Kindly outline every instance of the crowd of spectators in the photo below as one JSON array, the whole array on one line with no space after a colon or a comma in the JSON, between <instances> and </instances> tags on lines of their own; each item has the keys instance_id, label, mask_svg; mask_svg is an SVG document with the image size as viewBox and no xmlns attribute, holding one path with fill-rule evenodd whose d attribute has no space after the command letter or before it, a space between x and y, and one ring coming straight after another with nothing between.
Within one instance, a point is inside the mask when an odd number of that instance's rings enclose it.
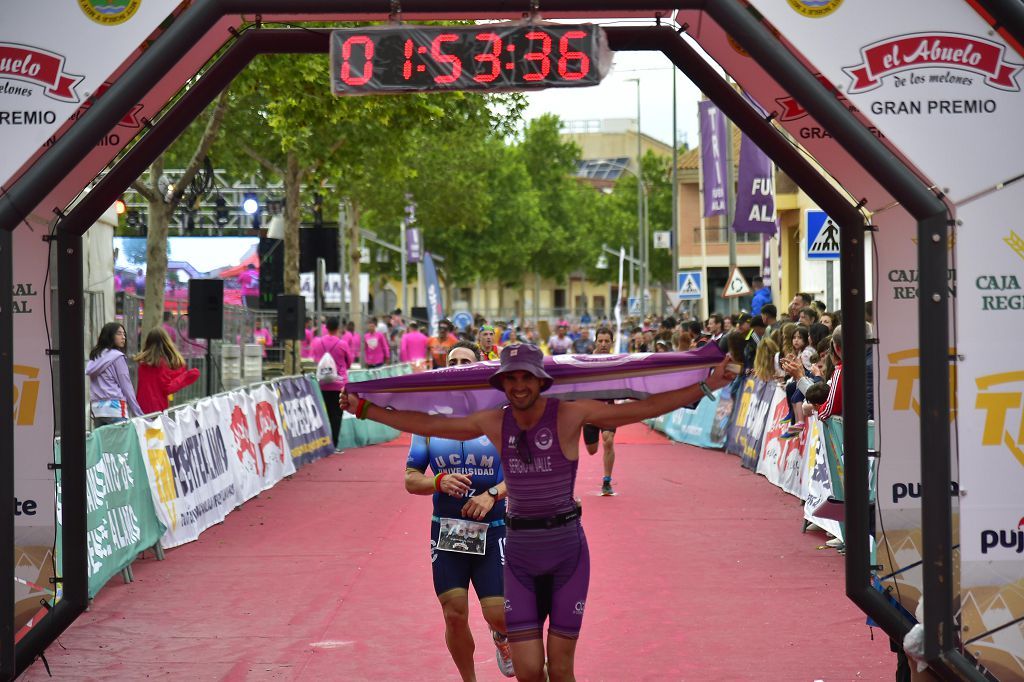
<instances>
[{"instance_id":1,"label":"crowd of spectators","mask_svg":"<svg viewBox=\"0 0 1024 682\"><path fill-rule=\"evenodd\" d=\"M713 311L704 321L691 318L684 310L678 320L675 315L634 317L624 320L618 352L685 352L714 342L743 365L743 371L732 390L738 390L743 375L784 384L793 407L788 437L798 434L812 407L805 401L807 389L820 381L830 388L826 400L813 407L823 420L841 412L842 312L827 309L825 304L806 293L797 293L781 313L766 295L754 301L757 313L743 312L727 316ZM461 329L446 318L439 323L437 335L430 336L425 324L405 318L398 309L389 316L367 318L364 334L356 334L350 322L342 338L349 346L351 359L369 368L397 362L412 362L427 368L444 367L447 353L458 341L471 341L481 347L484 356L496 355L502 346L515 342L536 344L546 354L589 354L594 348L594 332L601 327L616 328L613 321L584 314L575 323L562 319L538 325L528 320L490 320L476 314L473 323ZM310 340L312 345L312 323L310 319ZM869 415L873 408L869 394ZM867 333L872 334L869 319Z\"/></svg>"}]
</instances>

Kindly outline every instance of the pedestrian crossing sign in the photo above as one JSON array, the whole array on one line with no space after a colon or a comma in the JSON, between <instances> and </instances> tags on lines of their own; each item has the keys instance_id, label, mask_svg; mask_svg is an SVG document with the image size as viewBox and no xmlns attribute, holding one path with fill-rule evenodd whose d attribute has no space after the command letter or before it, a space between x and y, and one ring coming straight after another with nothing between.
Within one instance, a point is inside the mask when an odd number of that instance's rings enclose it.
<instances>
[{"instance_id":1,"label":"pedestrian crossing sign","mask_svg":"<svg viewBox=\"0 0 1024 682\"><path fill-rule=\"evenodd\" d=\"M839 227L824 211L813 209L807 211L807 248L806 255L807 259L820 260L836 260L840 257Z\"/></svg>"},{"instance_id":2,"label":"pedestrian crossing sign","mask_svg":"<svg viewBox=\"0 0 1024 682\"><path fill-rule=\"evenodd\" d=\"M730 298L743 296L752 294L752 290L749 284L738 267L735 267L730 275L723 292L723 298Z\"/></svg>"},{"instance_id":3,"label":"pedestrian crossing sign","mask_svg":"<svg viewBox=\"0 0 1024 682\"><path fill-rule=\"evenodd\" d=\"M680 300L698 300L703 298L702 271L681 271L677 273L678 292L677 297Z\"/></svg>"}]
</instances>

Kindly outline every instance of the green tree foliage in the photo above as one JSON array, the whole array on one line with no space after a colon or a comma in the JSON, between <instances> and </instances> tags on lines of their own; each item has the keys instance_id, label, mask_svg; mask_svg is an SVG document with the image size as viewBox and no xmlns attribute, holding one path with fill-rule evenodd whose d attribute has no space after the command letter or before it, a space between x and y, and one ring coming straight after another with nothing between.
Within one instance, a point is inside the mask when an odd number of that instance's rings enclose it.
<instances>
[{"instance_id":1,"label":"green tree foliage","mask_svg":"<svg viewBox=\"0 0 1024 682\"><path fill-rule=\"evenodd\" d=\"M649 252L650 256L650 283L670 283L674 276L671 250L653 248L653 232L658 231L670 231L672 227L672 209L671 159L649 151L642 159L642 174L647 191ZM637 177L630 173L623 173L615 185L614 190L609 196L607 212L609 224L614 225L608 244L613 247L624 246L628 249L631 244L635 249L638 242L637 207Z\"/></svg>"},{"instance_id":2,"label":"green tree foliage","mask_svg":"<svg viewBox=\"0 0 1024 682\"><path fill-rule=\"evenodd\" d=\"M583 207L597 198L591 189L582 187L574 176L580 156L579 147L571 142L563 142L560 137L560 122L557 116L546 114L528 123L517 150L528 172L540 206L543 221L534 227L534 251L530 269L544 277L552 277L560 280L573 271L585 260L592 259L593 246L587 237L595 226L587 223L597 215Z\"/></svg>"}]
</instances>

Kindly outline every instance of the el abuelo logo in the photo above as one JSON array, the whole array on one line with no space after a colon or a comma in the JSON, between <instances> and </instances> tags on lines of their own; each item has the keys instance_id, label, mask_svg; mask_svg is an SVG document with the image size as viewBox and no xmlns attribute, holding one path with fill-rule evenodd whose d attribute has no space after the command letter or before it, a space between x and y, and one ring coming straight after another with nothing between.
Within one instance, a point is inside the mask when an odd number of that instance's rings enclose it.
<instances>
[{"instance_id":1,"label":"el abuelo logo","mask_svg":"<svg viewBox=\"0 0 1024 682\"><path fill-rule=\"evenodd\" d=\"M132 18L141 4L141 0L78 0L78 4L87 17L93 21L100 24L110 26L121 24Z\"/></svg>"},{"instance_id":2,"label":"el abuelo logo","mask_svg":"<svg viewBox=\"0 0 1024 682\"><path fill-rule=\"evenodd\" d=\"M0 43L0 81L20 81L44 87L44 95L52 99L65 102L78 102L80 99L74 88L83 80L84 76L65 73L65 56L31 46L9 43ZM31 95L32 90L18 87L8 83L0 83L0 94Z\"/></svg>"},{"instance_id":3,"label":"el abuelo logo","mask_svg":"<svg viewBox=\"0 0 1024 682\"><path fill-rule=\"evenodd\" d=\"M985 417L982 435L982 446L997 446L1004 445L1019 463L1024 467L1024 450L1021 446L1024 442L1024 412L1021 407L1024 396L1024 371L1013 371L978 377L976 383L978 391L974 408L985 411ZM1007 422L1012 412L1015 419L1011 423L1019 424L1016 436L1007 430Z\"/></svg>"},{"instance_id":4,"label":"el abuelo logo","mask_svg":"<svg viewBox=\"0 0 1024 682\"><path fill-rule=\"evenodd\" d=\"M787 0L790 7L805 17L814 18L819 18L827 16L836 11L844 0Z\"/></svg>"},{"instance_id":5,"label":"el abuelo logo","mask_svg":"<svg viewBox=\"0 0 1024 682\"><path fill-rule=\"evenodd\" d=\"M1020 91L1015 78L1024 66L1004 61L1005 46L978 37L953 33L925 32L887 38L861 48L861 63L842 69L852 79L847 94L866 92L881 87L884 79L898 73L926 68L944 68L946 73L932 73L927 78L911 75L909 84L931 83L971 85L975 82L971 77L952 72L957 71L982 76L986 85L1000 90ZM901 80L895 80L896 85L906 84Z\"/></svg>"},{"instance_id":6,"label":"el abuelo logo","mask_svg":"<svg viewBox=\"0 0 1024 682\"><path fill-rule=\"evenodd\" d=\"M1007 549L1017 554L1024 554L1024 516L1019 520L1016 528L996 530L983 530L980 537L981 545L981 553L986 554L991 550L999 548Z\"/></svg>"}]
</instances>

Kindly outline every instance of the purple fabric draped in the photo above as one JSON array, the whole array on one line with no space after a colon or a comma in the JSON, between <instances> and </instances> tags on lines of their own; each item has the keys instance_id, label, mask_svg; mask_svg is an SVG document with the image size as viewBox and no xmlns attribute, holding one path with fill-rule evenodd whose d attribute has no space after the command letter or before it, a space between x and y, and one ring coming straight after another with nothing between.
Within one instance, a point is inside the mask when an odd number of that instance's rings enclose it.
<instances>
[{"instance_id":1,"label":"purple fabric draped","mask_svg":"<svg viewBox=\"0 0 1024 682\"><path fill-rule=\"evenodd\" d=\"M652 353L601 355L564 355L544 358L544 368L554 380L553 386L543 395L567 399L600 398L604 399L625 398L642 399L654 394L695 384L706 378L710 369L721 361L723 354L716 344L709 344L700 349L682 353ZM486 361L474 364L438 369L421 373L348 384L348 391L364 397L381 406L453 416L464 416L477 411L499 407L506 403L505 395L488 384L488 378L497 371L500 365L499 361Z\"/></svg>"},{"instance_id":2,"label":"purple fabric draped","mask_svg":"<svg viewBox=\"0 0 1024 682\"><path fill-rule=\"evenodd\" d=\"M771 159L758 148L754 142L744 135L741 139L737 184L737 194L733 229L737 232L760 232L770 236L777 232L777 220L775 204L774 172Z\"/></svg>"}]
</instances>

